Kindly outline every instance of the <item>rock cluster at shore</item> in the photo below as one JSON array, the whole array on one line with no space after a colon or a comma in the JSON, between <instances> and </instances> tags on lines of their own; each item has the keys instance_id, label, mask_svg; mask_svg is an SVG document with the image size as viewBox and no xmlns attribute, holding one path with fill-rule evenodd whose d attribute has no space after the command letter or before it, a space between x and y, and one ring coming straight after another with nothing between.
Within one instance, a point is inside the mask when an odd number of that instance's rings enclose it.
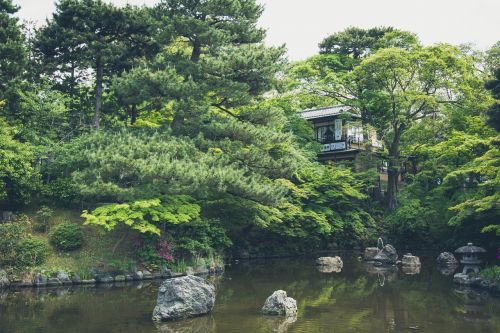
<instances>
[{"instance_id":1,"label":"rock cluster at shore","mask_svg":"<svg viewBox=\"0 0 500 333\"><path fill-rule=\"evenodd\" d=\"M224 272L224 267L204 267L200 266L195 270L190 267L186 267L186 272L180 273L172 272L168 269L151 273L147 270L140 270L132 272L113 275L107 272L102 272L97 269L92 269L92 277L87 279L82 279L75 273L70 274L63 269L51 274L45 271L35 274L32 279L21 279L9 278L7 274L4 270L0 270L0 289L5 288L26 288L33 287L37 288L50 287L54 287L66 285L83 285L106 284L118 283L132 281L137 281L159 279L165 279L179 277L186 275L195 275L218 274Z\"/></svg>"}]
</instances>

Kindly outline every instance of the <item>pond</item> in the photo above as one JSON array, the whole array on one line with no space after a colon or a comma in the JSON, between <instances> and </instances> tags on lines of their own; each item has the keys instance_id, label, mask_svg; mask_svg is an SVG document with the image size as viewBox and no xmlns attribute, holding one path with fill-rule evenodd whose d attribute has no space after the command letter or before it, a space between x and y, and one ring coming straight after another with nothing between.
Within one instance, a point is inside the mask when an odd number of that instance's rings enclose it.
<instances>
[{"instance_id":1,"label":"pond","mask_svg":"<svg viewBox=\"0 0 500 333\"><path fill-rule=\"evenodd\" d=\"M215 308L212 314L190 320L154 326L151 317L160 281L96 287L74 287L50 289L28 289L0 291L0 333L63 332L67 333L112 332L128 333L135 332L204 333L221 332L333 332L350 333L411 332L500 333L500 299L479 290L460 288L452 283L452 275L445 275L434 266L432 258L425 260L420 273L397 270L381 271L360 261L354 256L343 255L344 269L339 273L321 273L315 267L313 258L241 261L228 267L224 275L211 278L217 287L217 296ZM297 300L299 311L296 321L263 316L258 313L268 295L279 289L286 290L289 296Z\"/></svg>"}]
</instances>

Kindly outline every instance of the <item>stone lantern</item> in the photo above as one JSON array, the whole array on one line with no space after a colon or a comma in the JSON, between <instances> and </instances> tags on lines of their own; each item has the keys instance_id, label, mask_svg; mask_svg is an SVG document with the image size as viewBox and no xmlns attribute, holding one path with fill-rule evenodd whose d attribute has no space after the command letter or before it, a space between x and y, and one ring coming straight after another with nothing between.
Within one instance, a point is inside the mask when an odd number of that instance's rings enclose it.
<instances>
[{"instance_id":1,"label":"stone lantern","mask_svg":"<svg viewBox=\"0 0 500 333\"><path fill-rule=\"evenodd\" d=\"M462 274L467 274L467 272L471 270L478 274L480 268L481 260L477 256L478 253L484 253L487 251L483 248L475 246L471 243L469 243L465 246L463 246L455 250L455 253L462 254L462 258L460 261L464 266Z\"/></svg>"}]
</instances>

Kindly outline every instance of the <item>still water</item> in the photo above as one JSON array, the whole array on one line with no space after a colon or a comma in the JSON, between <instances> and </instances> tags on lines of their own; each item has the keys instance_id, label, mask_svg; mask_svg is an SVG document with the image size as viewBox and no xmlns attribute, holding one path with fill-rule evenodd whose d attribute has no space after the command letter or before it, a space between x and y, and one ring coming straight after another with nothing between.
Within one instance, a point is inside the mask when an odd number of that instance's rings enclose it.
<instances>
[{"instance_id":1,"label":"still water","mask_svg":"<svg viewBox=\"0 0 500 333\"><path fill-rule=\"evenodd\" d=\"M214 312L210 315L185 321L155 326L151 320L159 282L126 284L107 287L78 287L50 289L28 289L16 291L0 291L0 333L59 333L118 332L122 333L141 332L195 333L262 332L375 333L389 332L482 333L500 333L500 298L481 291L459 288L452 283L451 275L445 275L432 265L432 259L425 261L420 272L396 270L381 271L357 260L354 256L344 256L344 269L339 273L326 273L318 271L314 265L314 258L282 259L233 263L222 276L212 278L217 288L217 297ZM297 300L299 311L296 319L265 317L258 313L267 296L277 289L286 290L289 296Z\"/></svg>"}]
</instances>

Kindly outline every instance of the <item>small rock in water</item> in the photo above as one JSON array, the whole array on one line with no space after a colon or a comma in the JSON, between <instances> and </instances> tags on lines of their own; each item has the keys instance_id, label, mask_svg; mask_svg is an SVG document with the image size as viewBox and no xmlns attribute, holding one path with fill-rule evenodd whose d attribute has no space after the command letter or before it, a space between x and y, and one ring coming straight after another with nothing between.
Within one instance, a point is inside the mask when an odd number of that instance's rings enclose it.
<instances>
[{"instance_id":1,"label":"small rock in water","mask_svg":"<svg viewBox=\"0 0 500 333\"><path fill-rule=\"evenodd\" d=\"M457 260L453 254L449 252L443 252L438 256L436 260L439 265L450 266L458 265L458 261Z\"/></svg>"},{"instance_id":2,"label":"small rock in water","mask_svg":"<svg viewBox=\"0 0 500 333\"><path fill-rule=\"evenodd\" d=\"M157 304L153 312L153 320L158 321L169 321L198 316L204 314L211 312L213 308L215 300L215 287L203 278L191 275L187 275L179 278L165 280L161 285L158 293Z\"/></svg>"},{"instance_id":3,"label":"small rock in water","mask_svg":"<svg viewBox=\"0 0 500 333\"><path fill-rule=\"evenodd\" d=\"M482 280L482 279L478 277L476 277L466 274L460 273L458 273L454 275L453 281L458 284L472 286L470 285L474 285L479 286Z\"/></svg>"},{"instance_id":4,"label":"small rock in water","mask_svg":"<svg viewBox=\"0 0 500 333\"><path fill-rule=\"evenodd\" d=\"M287 297L286 291L281 290L277 290L270 296L266 300L264 305L262 309L262 313L268 315L276 315L295 316L297 313L297 309L296 300L290 297Z\"/></svg>"},{"instance_id":5,"label":"small rock in water","mask_svg":"<svg viewBox=\"0 0 500 333\"><path fill-rule=\"evenodd\" d=\"M67 272L63 270L59 270L57 273L57 276L56 276L62 284L71 284L72 282L70 278L68 273Z\"/></svg>"},{"instance_id":6,"label":"small rock in water","mask_svg":"<svg viewBox=\"0 0 500 333\"><path fill-rule=\"evenodd\" d=\"M386 244L375 256L372 260L379 262L383 264L395 264L398 258L398 255L396 250L392 245L388 244Z\"/></svg>"},{"instance_id":7,"label":"small rock in water","mask_svg":"<svg viewBox=\"0 0 500 333\"><path fill-rule=\"evenodd\" d=\"M43 275L39 273L34 277L33 281L33 285L34 285L37 287L43 287L47 285L47 278Z\"/></svg>"},{"instance_id":8,"label":"small rock in water","mask_svg":"<svg viewBox=\"0 0 500 333\"><path fill-rule=\"evenodd\" d=\"M316 264L318 268L319 271L324 273L339 272L341 271L343 267L343 263L341 258L338 256L334 256L336 257L321 257L316 260Z\"/></svg>"},{"instance_id":9,"label":"small rock in water","mask_svg":"<svg viewBox=\"0 0 500 333\"><path fill-rule=\"evenodd\" d=\"M419 257L415 256L414 256L410 253L403 255L402 261L401 261L403 266L421 266L421 263Z\"/></svg>"},{"instance_id":10,"label":"small rock in water","mask_svg":"<svg viewBox=\"0 0 500 333\"><path fill-rule=\"evenodd\" d=\"M377 247L367 247L364 252L363 259L367 261L371 261L374 260L375 256L378 254L379 250Z\"/></svg>"}]
</instances>

